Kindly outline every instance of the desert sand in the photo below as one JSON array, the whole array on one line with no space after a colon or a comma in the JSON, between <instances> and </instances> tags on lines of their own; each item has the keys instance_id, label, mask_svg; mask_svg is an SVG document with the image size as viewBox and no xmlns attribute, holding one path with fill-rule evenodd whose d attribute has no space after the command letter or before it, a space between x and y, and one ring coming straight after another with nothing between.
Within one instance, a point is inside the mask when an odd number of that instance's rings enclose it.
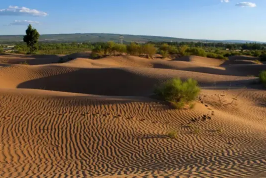
<instances>
[{"instance_id":1,"label":"desert sand","mask_svg":"<svg viewBox=\"0 0 266 178\"><path fill-rule=\"evenodd\" d=\"M6 178L17 177L151 177L159 176L180 177L243 177L256 178L266 176L266 91L258 82L258 73L262 70L266 70L266 65L246 62L247 58L237 60L233 58L229 62L193 56L174 60L151 59L129 56L115 56L94 60L88 58L89 54L72 54L72 60L65 63L56 63L61 56L40 56L4 55L0 56L1 65L0 70L0 177ZM166 104L151 97L154 86L160 82L172 78L179 78L183 79L194 78L198 81L202 89L201 93L193 109L177 110ZM178 135L177 139L171 139L166 135L171 131L176 131ZM30 65L19 64L25 61ZM209 119L203 119L205 114Z\"/></svg>"}]
</instances>

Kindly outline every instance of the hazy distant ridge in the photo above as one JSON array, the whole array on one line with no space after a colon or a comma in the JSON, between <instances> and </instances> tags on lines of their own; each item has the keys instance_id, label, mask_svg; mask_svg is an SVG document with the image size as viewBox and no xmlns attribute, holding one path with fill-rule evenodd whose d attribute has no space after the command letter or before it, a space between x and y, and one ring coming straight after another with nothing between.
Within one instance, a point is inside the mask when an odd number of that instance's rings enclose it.
<instances>
[{"instance_id":1,"label":"hazy distant ridge","mask_svg":"<svg viewBox=\"0 0 266 178\"><path fill-rule=\"evenodd\" d=\"M47 34L41 35L40 40L42 42L103 42L112 41L119 42L119 37L122 35L118 34L114 34L96 33L77 33L75 34ZM262 42L243 40L215 40L193 39L188 39L180 38L168 37L156 36L134 35L123 35L124 37L124 41L127 42L146 42L150 41L157 42L196 42L200 41L205 42L214 42L233 43L262 43ZM0 35L0 43L9 42L21 42L23 39L23 35Z\"/></svg>"}]
</instances>

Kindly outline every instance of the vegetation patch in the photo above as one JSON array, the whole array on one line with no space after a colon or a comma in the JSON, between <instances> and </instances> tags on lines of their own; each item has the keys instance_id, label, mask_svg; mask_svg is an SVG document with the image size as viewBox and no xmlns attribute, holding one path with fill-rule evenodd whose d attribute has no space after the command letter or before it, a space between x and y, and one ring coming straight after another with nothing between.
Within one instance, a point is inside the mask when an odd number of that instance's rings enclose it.
<instances>
[{"instance_id":1,"label":"vegetation patch","mask_svg":"<svg viewBox=\"0 0 266 178\"><path fill-rule=\"evenodd\" d=\"M188 105L189 107L190 103L196 99L200 92L200 89L196 80L191 79L187 79L189 80L183 82L182 80L178 79L172 79L162 83L162 84L156 87L154 91L155 95L161 99L170 103L177 109L181 109Z\"/></svg>"},{"instance_id":2,"label":"vegetation patch","mask_svg":"<svg viewBox=\"0 0 266 178\"><path fill-rule=\"evenodd\" d=\"M167 134L168 137L172 139L177 139L178 137L178 132L176 131L169 131Z\"/></svg>"},{"instance_id":3,"label":"vegetation patch","mask_svg":"<svg viewBox=\"0 0 266 178\"><path fill-rule=\"evenodd\" d=\"M259 75L260 82L266 87L266 71L262 71Z\"/></svg>"}]
</instances>

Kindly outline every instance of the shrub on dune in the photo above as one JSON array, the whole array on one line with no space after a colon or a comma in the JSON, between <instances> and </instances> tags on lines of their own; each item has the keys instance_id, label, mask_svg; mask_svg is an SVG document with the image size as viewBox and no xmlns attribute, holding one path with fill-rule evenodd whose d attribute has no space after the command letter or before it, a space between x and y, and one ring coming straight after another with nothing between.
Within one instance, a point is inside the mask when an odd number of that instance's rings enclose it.
<instances>
[{"instance_id":1,"label":"shrub on dune","mask_svg":"<svg viewBox=\"0 0 266 178\"><path fill-rule=\"evenodd\" d=\"M127 52L128 54L138 56L140 53L140 45L137 44L132 42L132 44L131 42L128 46L127 44Z\"/></svg>"},{"instance_id":2,"label":"shrub on dune","mask_svg":"<svg viewBox=\"0 0 266 178\"><path fill-rule=\"evenodd\" d=\"M167 134L168 137L172 139L174 139L178 138L178 134L177 131L176 131L172 130L174 131L169 131Z\"/></svg>"},{"instance_id":3,"label":"shrub on dune","mask_svg":"<svg viewBox=\"0 0 266 178\"><path fill-rule=\"evenodd\" d=\"M214 53L207 53L207 57L210 58L217 58L217 55Z\"/></svg>"},{"instance_id":4,"label":"shrub on dune","mask_svg":"<svg viewBox=\"0 0 266 178\"><path fill-rule=\"evenodd\" d=\"M199 56L206 57L206 53L204 49L200 48L188 48L186 51L187 54L190 55L194 55Z\"/></svg>"},{"instance_id":5,"label":"shrub on dune","mask_svg":"<svg viewBox=\"0 0 266 178\"><path fill-rule=\"evenodd\" d=\"M181 56L185 56L186 54L186 52L189 47L190 46L184 45L178 47L178 52Z\"/></svg>"},{"instance_id":6,"label":"shrub on dune","mask_svg":"<svg viewBox=\"0 0 266 178\"><path fill-rule=\"evenodd\" d=\"M167 44L166 43L162 44L159 48L159 53L163 56L161 57L165 58L169 57L169 52L170 46Z\"/></svg>"},{"instance_id":7,"label":"shrub on dune","mask_svg":"<svg viewBox=\"0 0 266 178\"><path fill-rule=\"evenodd\" d=\"M92 59L97 58L104 56L104 52L105 54L104 49L101 45L98 45L96 46L95 47L92 51L91 58L94 58Z\"/></svg>"},{"instance_id":8,"label":"shrub on dune","mask_svg":"<svg viewBox=\"0 0 266 178\"><path fill-rule=\"evenodd\" d=\"M228 60L228 58L221 54L211 53L207 53L207 57L209 58L213 58L218 59Z\"/></svg>"},{"instance_id":9,"label":"shrub on dune","mask_svg":"<svg viewBox=\"0 0 266 178\"><path fill-rule=\"evenodd\" d=\"M104 47L105 55L113 55L115 53L115 49L116 43L112 41L110 41L106 43Z\"/></svg>"},{"instance_id":10,"label":"shrub on dune","mask_svg":"<svg viewBox=\"0 0 266 178\"><path fill-rule=\"evenodd\" d=\"M159 48L159 52L162 56L164 58L170 57L170 54L178 54L178 48L175 46L166 44L165 42L164 44L160 45Z\"/></svg>"},{"instance_id":11,"label":"shrub on dune","mask_svg":"<svg viewBox=\"0 0 266 178\"><path fill-rule=\"evenodd\" d=\"M189 104L196 99L200 91L197 81L192 79L188 79L188 80L183 82L182 80L178 79L172 79L162 83L162 84L156 87L154 92L156 96L157 96L161 99L166 101L172 104L175 108L180 109Z\"/></svg>"},{"instance_id":12,"label":"shrub on dune","mask_svg":"<svg viewBox=\"0 0 266 178\"><path fill-rule=\"evenodd\" d=\"M169 46L169 49L168 50L169 54L178 54L178 48L175 46Z\"/></svg>"},{"instance_id":13,"label":"shrub on dune","mask_svg":"<svg viewBox=\"0 0 266 178\"><path fill-rule=\"evenodd\" d=\"M154 58L152 57L156 54L157 50L153 44L146 44L142 46L141 47L141 51L142 53L147 55L148 58Z\"/></svg>"},{"instance_id":14,"label":"shrub on dune","mask_svg":"<svg viewBox=\"0 0 266 178\"><path fill-rule=\"evenodd\" d=\"M221 59L228 60L228 58L220 54L218 54L217 57L217 59Z\"/></svg>"},{"instance_id":15,"label":"shrub on dune","mask_svg":"<svg viewBox=\"0 0 266 178\"><path fill-rule=\"evenodd\" d=\"M262 71L259 76L260 81L266 88L266 71Z\"/></svg>"},{"instance_id":16,"label":"shrub on dune","mask_svg":"<svg viewBox=\"0 0 266 178\"><path fill-rule=\"evenodd\" d=\"M120 54L120 55L127 52L127 48L126 45L122 44L115 44L114 48L115 54L115 55Z\"/></svg>"},{"instance_id":17,"label":"shrub on dune","mask_svg":"<svg viewBox=\"0 0 266 178\"><path fill-rule=\"evenodd\" d=\"M167 51L162 51L164 50L160 51L160 53L162 56L162 58L166 58L169 57L169 52Z\"/></svg>"}]
</instances>

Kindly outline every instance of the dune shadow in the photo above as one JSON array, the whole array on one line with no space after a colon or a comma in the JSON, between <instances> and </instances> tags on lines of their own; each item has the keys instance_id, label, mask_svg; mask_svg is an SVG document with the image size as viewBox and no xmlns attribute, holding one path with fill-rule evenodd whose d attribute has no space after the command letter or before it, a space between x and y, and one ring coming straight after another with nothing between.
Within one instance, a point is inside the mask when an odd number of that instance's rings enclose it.
<instances>
[{"instance_id":1,"label":"dune shadow","mask_svg":"<svg viewBox=\"0 0 266 178\"><path fill-rule=\"evenodd\" d=\"M158 80L138 75L118 69L81 69L68 73L56 75L28 81L22 83L17 86L17 88L27 88L49 90L58 91L62 91L76 93L93 94L97 95L120 96L145 96L150 94L153 87L158 81Z\"/></svg>"},{"instance_id":2,"label":"dune shadow","mask_svg":"<svg viewBox=\"0 0 266 178\"><path fill-rule=\"evenodd\" d=\"M122 68L92 68L88 69L84 68L85 69L78 69L74 71L70 72L26 81L22 83L18 84L17 88L41 89L44 90L59 91L77 93L92 94L96 95L119 96L148 96L153 93L154 88L157 84L161 82L162 78L158 76L152 77L154 76L144 75L137 73L128 71ZM217 87L221 86L228 87L249 87L250 83L254 82L255 79L246 80L242 79L240 80L236 80L231 82L225 81L216 82L215 84L208 82L203 81L199 81L200 87L210 87L215 85ZM56 71L58 66L53 66ZM182 80L187 78L180 77Z\"/></svg>"}]
</instances>

